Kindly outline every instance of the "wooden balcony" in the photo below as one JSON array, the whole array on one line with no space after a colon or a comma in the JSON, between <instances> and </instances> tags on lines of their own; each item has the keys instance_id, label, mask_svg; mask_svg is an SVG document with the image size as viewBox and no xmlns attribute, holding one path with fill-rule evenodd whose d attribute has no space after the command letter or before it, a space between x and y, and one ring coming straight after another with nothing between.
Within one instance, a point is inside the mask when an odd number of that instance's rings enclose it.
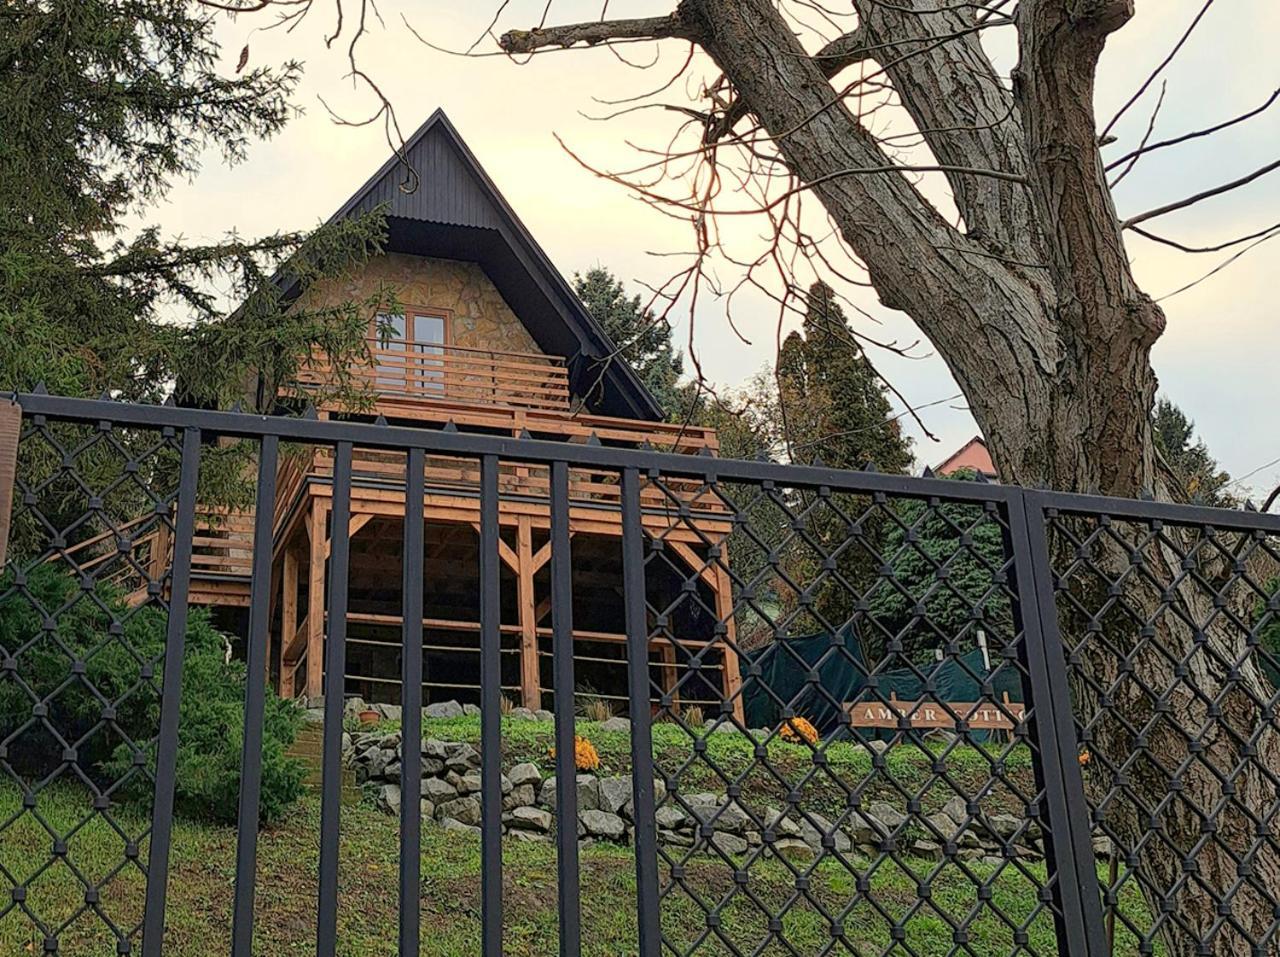
<instances>
[{"instance_id":1,"label":"wooden balcony","mask_svg":"<svg viewBox=\"0 0 1280 957\"><path fill-rule=\"evenodd\" d=\"M694 525L705 535L720 538L730 530L730 509L722 498L698 480L667 476L660 486L646 484L641 491L642 522L651 533L668 535L674 540L699 541L689 526ZM429 454L423 463L427 513L436 519L470 524L479 520L480 463L467 459ZM352 457L352 515L403 517L406 457L399 453L355 448ZM570 471L570 507L575 529L613 536L621 535L621 489L617 471L573 467ZM524 517L540 528L549 525L551 486L549 467L502 460L499 464L500 519L504 524ZM320 447L284 462L278 482L277 526L307 498L328 501L332 494L334 456L331 448Z\"/></svg>"},{"instance_id":2,"label":"wooden balcony","mask_svg":"<svg viewBox=\"0 0 1280 957\"><path fill-rule=\"evenodd\" d=\"M569 379L564 359L556 356L483 350L449 345L432 345L401 340L369 339L370 363L351 368L355 386L366 389L381 400L489 406L568 412L570 405ZM332 385L334 378L332 366L323 358L314 358L299 374L299 384L305 388Z\"/></svg>"}]
</instances>

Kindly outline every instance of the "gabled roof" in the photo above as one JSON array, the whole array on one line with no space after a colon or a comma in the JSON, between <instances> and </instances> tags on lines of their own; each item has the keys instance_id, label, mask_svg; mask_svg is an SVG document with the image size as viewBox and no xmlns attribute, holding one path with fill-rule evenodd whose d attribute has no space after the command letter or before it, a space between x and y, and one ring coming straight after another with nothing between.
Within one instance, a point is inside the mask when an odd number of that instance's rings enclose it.
<instances>
[{"instance_id":1,"label":"gabled roof","mask_svg":"<svg viewBox=\"0 0 1280 957\"><path fill-rule=\"evenodd\" d=\"M575 395L586 395L588 407L599 413L646 420L662 419L663 410L600 327L506 201L442 110L438 109L406 141L402 157L394 155L330 217L330 222L385 206L388 224L388 251L478 262L543 351L569 359L570 385ZM409 193L402 189L405 163L417 173L417 188Z\"/></svg>"},{"instance_id":2,"label":"gabled roof","mask_svg":"<svg viewBox=\"0 0 1280 957\"><path fill-rule=\"evenodd\" d=\"M980 436L975 436L967 442L933 470L939 475L946 475L962 469L972 470L990 478L996 477L996 470L984 439Z\"/></svg>"}]
</instances>

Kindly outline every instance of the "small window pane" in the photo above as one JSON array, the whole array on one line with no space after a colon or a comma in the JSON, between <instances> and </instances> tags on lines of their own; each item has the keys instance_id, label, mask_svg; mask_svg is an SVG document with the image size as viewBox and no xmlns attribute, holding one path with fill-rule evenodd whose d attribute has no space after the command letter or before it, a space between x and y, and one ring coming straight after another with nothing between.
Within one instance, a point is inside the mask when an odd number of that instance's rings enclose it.
<instances>
[{"instance_id":1,"label":"small window pane","mask_svg":"<svg viewBox=\"0 0 1280 957\"><path fill-rule=\"evenodd\" d=\"M428 315L415 315L413 324L414 340L420 344L443 345L445 340L445 321L443 317Z\"/></svg>"},{"instance_id":2,"label":"small window pane","mask_svg":"<svg viewBox=\"0 0 1280 957\"><path fill-rule=\"evenodd\" d=\"M407 323L406 316L402 314L395 314L379 313L375 321L375 332L381 337L385 329L391 340L406 340Z\"/></svg>"}]
</instances>

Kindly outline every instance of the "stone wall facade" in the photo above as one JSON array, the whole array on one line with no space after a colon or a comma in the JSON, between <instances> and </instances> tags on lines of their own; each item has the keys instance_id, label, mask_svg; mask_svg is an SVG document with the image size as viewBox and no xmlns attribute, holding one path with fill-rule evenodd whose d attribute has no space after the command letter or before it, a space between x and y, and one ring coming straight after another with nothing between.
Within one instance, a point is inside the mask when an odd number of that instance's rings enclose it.
<instances>
[{"instance_id":1,"label":"stone wall facade","mask_svg":"<svg viewBox=\"0 0 1280 957\"><path fill-rule=\"evenodd\" d=\"M479 265L471 262L421 257L397 253L387 253L370 260L359 274L348 280L317 283L304 294L304 302L312 306L364 300L378 294L380 289L388 290L403 307L449 314L449 345L502 352L542 354L542 350Z\"/></svg>"}]
</instances>

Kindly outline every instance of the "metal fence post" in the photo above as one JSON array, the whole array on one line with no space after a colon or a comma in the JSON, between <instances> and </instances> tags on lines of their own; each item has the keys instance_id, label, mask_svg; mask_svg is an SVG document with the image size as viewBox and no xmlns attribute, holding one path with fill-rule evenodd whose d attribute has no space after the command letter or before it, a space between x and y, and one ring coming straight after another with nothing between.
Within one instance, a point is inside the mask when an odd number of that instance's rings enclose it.
<instances>
[{"instance_id":1,"label":"metal fence post","mask_svg":"<svg viewBox=\"0 0 1280 957\"><path fill-rule=\"evenodd\" d=\"M1061 913L1058 919L1059 946L1066 957L1106 957L1109 953L1103 927L1100 886L1096 872L1070 692L1063 643L1059 629L1042 502L1035 491L1018 491L1008 503L1009 550L1013 559L1016 588L1015 620L1021 630L1020 653L1029 678L1033 734L1039 750L1039 760L1035 762L1038 785L1043 789L1048 827L1044 829L1045 854Z\"/></svg>"}]
</instances>

